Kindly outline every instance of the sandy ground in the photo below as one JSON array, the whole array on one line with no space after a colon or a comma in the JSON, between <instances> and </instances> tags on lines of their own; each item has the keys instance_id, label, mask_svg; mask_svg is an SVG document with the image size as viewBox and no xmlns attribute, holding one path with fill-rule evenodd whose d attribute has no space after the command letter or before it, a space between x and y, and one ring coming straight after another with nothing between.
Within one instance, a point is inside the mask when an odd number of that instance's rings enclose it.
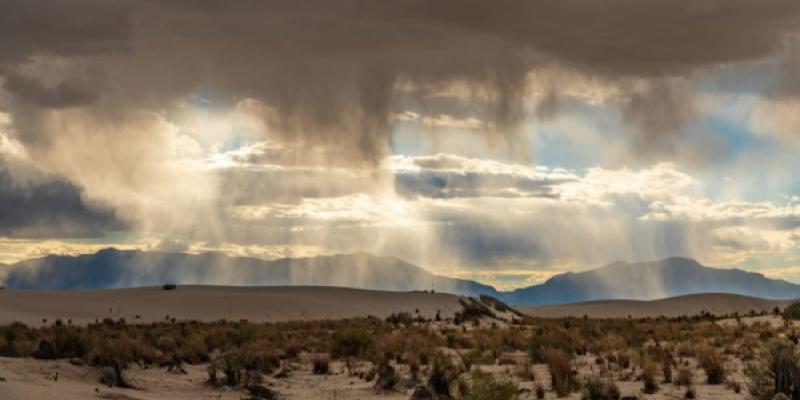
<instances>
[{"instance_id":1,"label":"sandy ground","mask_svg":"<svg viewBox=\"0 0 800 400\"><path fill-rule=\"evenodd\" d=\"M242 390L222 387L212 387L207 384L206 365L185 365L186 375L168 372L162 368L142 369L134 366L125 370L124 376L136 389L109 388L99 383L100 374L98 369L74 366L62 360L50 361L23 359L0 358L0 400L62 400L107 399L132 400L195 399L238 400L246 396ZM334 361L331 365L332 373L327 375L315 375L310 372L310 365L297 363L287 379L266 378L264 384L279 393L282 399L297 400L363 399L370 398L392 400L410 397L411 389L387 393L376 393L373 387L374 383L346 375L343 363Z\"/></svg>"},{"instance_id":2,"label":"sandy ground","mask_svg":"<svg viewBox=\"0 0 800 400\"><path fill-rule=\"evenodd\" d=\"M243 390L209 386L206 382L206 365L186 365L186 375L171 373L162 368L141 369L135 366L125 370L126 379L137 388L133 389L108 388L99 383L99 371L93 368L73 366L65 361L52 361L0 358L0 399L7 400L53 399L66 400L100 399L139 400L174 399L240 399L244 397ZM375 382L367 382L357 377L348 375L342 362L331 362L331 373L327 375L315 375L310 372L310 364L302 360L291 364L291 371L288 378L280 379L266 376L264 384L278 393L282 399L336 400L377 399L392 400L408 399L413 390L408 387L389 392L376 392L373 387ZM550 388L550 375L545 365L537 364L531 367L535 380L520 381L518 377L519 366L509 365L483 365L474 367L495 375L502 379L515 381L521 390L519 400L534 399L536 383ZM641 393L642 383L634 380L624 380L617 378L616 383L622 394L655 400L683 398L686 388L661 382L659 392L647 396ZM693 386L699 399L746 399L745 391L736 394L728 385L707 385L702 383L705 379L704 373L697 368L694 360L688 359L695 374ZM580 377L602 375L600 368L594 364L594 355L577 357L576 366ZM741 362L733 361L728 364L730 381L744 382ZM580 392L570 394L567 398L576 400L581 398ZM546 399L556 399L555 392L547 391ZM361 369L368 369L370 365L363 365Z\"/></svg>"},{"instance_id":3,"label":"sandy ground","mask_svg":"<svg viewBox=\"0 0 800 400\"><path fill-rule=\"evenodd\" d=\"M240 287L180 286L174 290L163 290L159 287L92 291L0 291L0 325L18 321L34 326L42 325L45 319L50 323L59 318L66 322L70 320L75 324L82 324L105 318L119 319L124 318L129 322L148 322L163 321L166 317L182 320L215 321L221 319L236 320L245 319L255 322L269 322L295 320L336 319L370 316L384 318L394 312L405 311L413 313L418 309L425 316L432 317L440 310L443 318L461 310L457 295L435 293L371 291L367 290L326 287Z\"/></svg>"},{"instance_id":4,"label":"sandy ground","mask_svg":"<svg viewBox=\"0 0 800 400\"><path fill-rule=\"evenodd\" d=\"M625 318L629 316L636 318L661 316L672 317L684 315L690 316L700 314L703 310L718 315L732 314L736 312L743 316L748 314L752 310L756 312L766 311L770 314L775 306L784 307L789 301L763 299L731 294L710 293L689 295L650 301L626 300L607 300L535 307L518 307L520 311L529 315L538 317L553 318L569 316L580 317L584 315L595 318Z\"/></svg>"}]
</instances>

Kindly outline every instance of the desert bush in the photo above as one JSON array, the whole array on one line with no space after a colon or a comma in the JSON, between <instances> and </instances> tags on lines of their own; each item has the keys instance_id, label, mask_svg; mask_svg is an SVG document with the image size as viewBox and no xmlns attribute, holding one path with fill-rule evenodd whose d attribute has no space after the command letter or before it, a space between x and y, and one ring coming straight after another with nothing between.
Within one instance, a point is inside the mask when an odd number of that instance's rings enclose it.
<instances>
[{"instance_id":1,"label":"desert bush","mask_svg":"<svg viewBox=\"0 0 800 400\"><path fill-rule=\"evenodd\" d=\"M604 382L600 379L596 377L590 377L584 384L582 394L582 400L619 400L620 396L619 390L613 381Z\"/></svg>"},{"instance_id":2,"label":"desert bush","mask_svg":"<svg viewBox=\"0 0 800 400\"><path fill-rule=\"evenodd\" d=\"M467 391L467 395L462 398L466 400L510 400L515 398L518 388L512 381L501 381L496 379L492 374L486 373L476 370L472 375L472 381Z\"/></svg>"},{"instance_id":3,"label":"desert bush","mask_svg":"<svg viewBox=\"0 0 800 400\"><path fill-rule=\"evenodd\" d=\"M756 399L770 399L778 393L782 393L793 398L800 394L798 387L800 382L800 356L795 352L793 343L786 340L775 340L766 347L757 361L748 364L745 371L749 379L748 389L752 397Z\"/></svg>"},{"instance_id":4,"label":"desert bush","mask_svg":"<svg viewBox=\"0 0 800 400\"><path fill-rule=\"evenodd\" d=\"M678 376L675 383L679 386L690 386L693 382L693 374L691 369L687 368L680 368L678 372Z\"/></svg>"},{"instance_id":5,"label":"desert bush","mask_svg":"<svg viewBox=\"0 0 800 400\"><path fill-rule=\"evenodd\" d=\"M234 352L230 352L222 355L218 360L220 368L225 377L224 383L228 386L237 386L241 381L241 371L243 366L240 354Z\"/></svg>"},{"instance_id":6,"label":"desert bush","mask_svg":"<svg viewBox=\"0 0 800 400\"><path fill-rule=\"evenodd\" d=\"M540 363L544 362L543 351L547 349L557 349L565 353L570 354L574 353L574 346L569 336L562 329L552 329L548 330L540 330L532 337L531 341L530 352L531 358L534 363Z\"/></svg>"},{"instance_id":7,"label":"desert bush","mask_svg":"<svg viewBox=\"0 0 800 400\"><path fill-rule=\"evenodd\" d=\"M87 355L89 348L89 341L88 337L76 328L68 328L63 326L55 329L53 340L54 351L57 358L69 358L74 357L83 358Z\"/></svg>"},{"instance_id":8,"label":"desert bush","mask_svg":"<svg viewBox=\"0 0 800 400\"><path fill-rule=\"evenodd\" d=\"M312 362L312 373L320 375L325 375L329 373L330 367L330 360L326 357L316 357Z\"/></svg>"},{"instance_id":9,"label":"desert bush","mask_svg":"<svg viewBox=\"0 0 800 400\"><path fill-rule=\"evenodd\" d=\"M642 370L641 378L643 383L643 392L647 394L652 394L657 392L659 388L655 377L656 373L656 364L648 360L643 363Z\"/></svg>"},{"instance_id":10,"label":"desert bush","mask_svg":"<svg viewBox=\"0 0 800 400\"><path fill-rule=\"evenodd\" d=\"M661 360L661 366L663 377L664 377L663 382L666 383L672 383L672 357L663 356Z\"/></svg>"},{"instance_id":11,"label":"desert bush","mask_svg":"<svg viewBox=\"0 0 800 400\"><path fill-rule=\"evenodd\" d=\"M545 391L544 387L539 383L538 382L535 388L536 398L539 399L544 399L546 394Z\"/></svg>"},{"instance_id":12,"label":"desert bush","mask_svg":"<svg viewBox=\"0 0 800 400\"><path fill-rule=\"evenodd\" d=\"M413 323L413 318L411 314L407 312L398 312L390 314L386 319L386 322L396 325L403 325L407 327L411 326Z\"/></svg>"},{"instance_id":13,"label":"desert bush","mask_svg":"<svg viewBox=\"0 0 800 400\"><path fill-rule=\"evenodd\" d=\"M796 300L792 302L783 310L782 315L783 318L788 321L796 320L800 320L800 300Z\"/></svg>"},{"instance_id":14,"label":"desert bush","mask_svg":"<svg viewBox=\"0 0 800 400\"><path fill-rule=\"evenodd\" d=\"M174 290L177 288L176 284L165 284L162 286L162 290L168 291L170 290Z\"/></svg>"},{"instance_id":15,"label":"desert bush","mask_svg":"<svg viewBox=\"0 0 800 400\"><path fill-rule=\"evenodd\" d=\"M383 361L377 368L377 372L378 378L375 387L381 390L392 390L397 383L399 379L395 369L388 361Z\"/></svg>"},{"instance_id":16,"label":"desert bush","mask_svg":"<svg viewBox=\"0 0 800 400\"><path fill-rule=\"evenodd\" d=\"M705 372L707 376L707 384L720 384L724 382L726 373L725 368L725 358L714 348L710 347L706 347L698 350L698 364Z\"/></svg>"},{"instance_id":17,"label":"desert bush","mask_svg":"<svg viewBox=\"0 0 800 400\"><path fill-rule=\"evenodd\" d=\"M556 393L558 397L565 397L574 389L575 384L572 367L572 356L561 350L553 348L544 348L541 353L544 363L547 365L551 375L552 388Z\"/></svg>"},{"instance_id":18,"label":"desert bush","mask_svg":"<svg viewBox=\"0 0 800 400\"><path fill-rule=\"evenodd\" d=\"M359 358L363 358L367 352L371 349L374 344L374 340L372 336L369 332L362 330L354 330L340 334L335 337L332 349L332 356L336 358L352 357Z\"/></svg>"},{"instance_id":19,"label":"desert bush","mask_svg":"<svg viewBox=\"0 0 800 400\"><path fill-rule=\"evenodd\" d=\"M461 371L454 365L448 356L442 353L437 353L433 359L430 374L428 381L428 385L433 392L439 396L451 396L451 390L453 383L455 383L460 375Z\"/></svg>"}]
</instances>

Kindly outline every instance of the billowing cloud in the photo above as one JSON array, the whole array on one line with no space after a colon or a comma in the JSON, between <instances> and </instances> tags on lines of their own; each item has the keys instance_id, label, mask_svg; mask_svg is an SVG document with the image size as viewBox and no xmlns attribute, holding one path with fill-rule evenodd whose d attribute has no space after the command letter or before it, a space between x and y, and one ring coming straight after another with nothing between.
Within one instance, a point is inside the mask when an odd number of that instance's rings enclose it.
<instances>
[{"instance_id":1,"label":"billowing cloud","mask_svg":"<svg viewBox=\"0 0 800 400\"><path fill-rule=\"evenodd\" d=\"M362 251L404 257L428 267L492 279L525 282L518 271L529 270L540 278L560 269L681 255L724 264L762 260L771 252L790 258L798 226L797 205L781 203L779 195L797 195L797 183L789 174L796 158L800 5L796 0L657 0L642 2L627 0L540 0L342 1L239 1L222 4L204 0L79 0L70 2L9 0L0 3L0 158L11 161L0 172L0 236L62 238L24 254L94 248L67 238L99 236L124 227L122 246L194 252L208 250L262 256Z\"/></svg>"},{"instance_id":2,"label":"billowing cloud","mask_svg":"<svg viewBox=\"0 0 800 400\"><path fill-rule=\"evenodd\" d=\"M115 216L114 211L100 204L94 204L83 197L82 189L67 181L54 177L34 177L25 182L13 179L8 168L0 158L0 237L27 238L80 238L103 237L107 231L126 229L127 225Z\"/></svg>"}]
</instances>

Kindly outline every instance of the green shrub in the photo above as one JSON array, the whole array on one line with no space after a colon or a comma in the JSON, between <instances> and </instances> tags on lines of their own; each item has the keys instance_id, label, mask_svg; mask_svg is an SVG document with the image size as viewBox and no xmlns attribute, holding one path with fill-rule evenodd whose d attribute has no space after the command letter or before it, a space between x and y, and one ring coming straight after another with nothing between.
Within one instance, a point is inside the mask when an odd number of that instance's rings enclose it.
<instances>
[{"instance_id":1,"label":"green shrub","mask_svg":"<svg viewBox=\"0 0 800 400\"><path fill-rule=\"evenodd\" d=\"M800 320L800 300L796 300L792 302L783 310L782 315L783 318L788 321L796 320Z\"/></svg>"},{"instance_id":2,"label":"green shrub","mask_svg":"<svg viewBox=\"0 0 800 400\"><path fill-rule=\"evenodd\" d=\"M472 375L472 382L469 387L468 394L463 398L466 400L510 400L515 398L518 388L512 381L497 381L492 374L486 373L476 370Z\"/></svg>"},{"instance_id":3,"label":"green shrub","mask_svg":"<svg viewBox=\"0 0 800 400\"><path fill-rule=\"evenodd\" d=\"M69 328L61 326L55 330L53 341L53 345L55 349L55 354L57 358L69 358L74 357L83 358L87 355L89 348L89 338L76 328Z\"/></svg>"},{"instance_id":4,"label":"green shrub","mask_svg":"<svg viewBox=\"0 0 800 400\"><path fill-rule=\"evenodd\" d=\"M614 383L613 381L604 382L596 377L590 377L585 383L583 388L582 397L583 400L619 400L620 396L620 391Z\"/></svg>"},{"instance_id":5,"label":"green shrub","mask_svg":"<svg viewBox=\"0 0 800 400\"><path fill-rule=\"evenodd\" d=\"M334 340L332 351L333 357L338 358L350 357L361 358L374 346L374 340L372 336L369 332L362 330L353 330L337 335Z\"/></svg>"}]
</instances>

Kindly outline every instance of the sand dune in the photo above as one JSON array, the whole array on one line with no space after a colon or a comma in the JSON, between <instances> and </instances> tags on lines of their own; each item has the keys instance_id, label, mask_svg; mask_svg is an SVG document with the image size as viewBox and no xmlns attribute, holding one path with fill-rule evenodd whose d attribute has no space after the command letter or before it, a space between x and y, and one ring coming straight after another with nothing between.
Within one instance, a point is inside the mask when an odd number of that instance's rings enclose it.
<instances>
[{"instance_id":1,"label":"sand dune","mask_svg":"<svg viewBox=\"0 0 800 400\"><path fill-rule=\"evenodd\" d=\"M244 319L256 322L325 319L336 319L367 316L385 317L394 312L405 311L413 313L418 309L425 316L432 317L440 310L443 316L450 316L461 309L457 296L448 294L411 292L395 292L326 287L231 287L209 286L180 286L174 290L164 290L160 287L150 287L127 289L83 291L0 291L0 324L20 321L33 326L41 325L45 317L51 324L55 319L70 320L76 324L82 324L105 318L124 318L129 322L144 322L163 321L167 316L183 320L214 321L221 319L235 320Z\"/></svg>"},{"instance_id":2,"label":"sand dune","mask_svg":"<svg viewBox=\"0 0 800 400\"><path fill-rule=\"evenodd\" d=\"M663 316L672 317L684 315L697 315L704 311L719 315L738 313L744 315L752 310L756 312L764 311L771 312L775 306L783 307L789 301L781 300L770 300L733 294L713 293L687 295L651 301L627 300L606 300L555 305L534 307L518 307L520 311L529 315L539 317L554 318L568 316L579 317L585 315L596 318L603 318L650 317Z\"/></svg>"}]
</instances>

